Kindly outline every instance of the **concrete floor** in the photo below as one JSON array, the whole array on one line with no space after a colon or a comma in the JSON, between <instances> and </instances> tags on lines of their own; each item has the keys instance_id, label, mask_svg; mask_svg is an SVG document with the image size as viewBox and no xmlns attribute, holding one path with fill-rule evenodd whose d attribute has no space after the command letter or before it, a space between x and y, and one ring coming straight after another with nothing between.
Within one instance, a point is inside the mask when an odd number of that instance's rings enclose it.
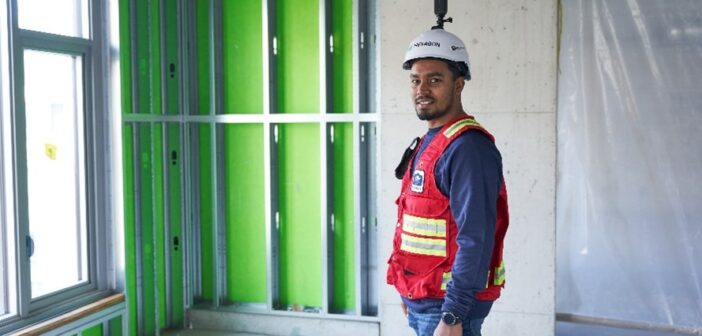
<instances>
[{"instance_id":1,"label":"concrete floor","mask_svg":"<svg viewBox=\"0 0 702 336\"><path fill-rule=\"evenodd\" d=\"M658 332L630 329L625 329L576 323L564 322L556 322L556 336L680 336L684 334L665 332Z\"/></svg>"},{"instance_id":2,"label":"concrete floor","mask_svg":"<svg viewBox=\"0 0 702 336\"><path fill-rule=\"evenodd\" d=\"M641 330L625 329L566 322L557 322L555 335L558 336L643 336L682 336L678 333L672 333L645 331ZM235 333L223 331L203 330L179 330L175 331L169 331L163 334L165 336L269 336L265 334L255 333Z\"/></svg>"},{"instance_id":3,"label":"concrete floor","mask_svg":"<svg viewBox=\"0 0 702 336\"><path fill-rule=\"evenodd\" d=\"M200 330L178 330L176 331L169 331L161 335L168 336L267 336L266 334L234 333L222 331Z\"/></svg>"}]
</instances>

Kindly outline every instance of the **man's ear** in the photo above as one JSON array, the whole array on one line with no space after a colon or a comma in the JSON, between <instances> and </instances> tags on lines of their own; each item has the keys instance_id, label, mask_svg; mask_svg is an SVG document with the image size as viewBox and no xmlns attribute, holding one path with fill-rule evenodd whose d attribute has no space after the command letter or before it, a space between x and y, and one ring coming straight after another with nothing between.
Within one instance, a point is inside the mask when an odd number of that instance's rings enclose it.
<instances>
[{"instance_id":1,"label":"man's ear","mask_svg":"<svg viewBox=\"0 0 702 336\"><path fill-rule=\"evenodd\" d=\"M455 93L459 96L460 96L465 85L465 81L463 76L457 76L457 78L455 80L455 88L456 92Z\"/></svg>"}]
</instances>

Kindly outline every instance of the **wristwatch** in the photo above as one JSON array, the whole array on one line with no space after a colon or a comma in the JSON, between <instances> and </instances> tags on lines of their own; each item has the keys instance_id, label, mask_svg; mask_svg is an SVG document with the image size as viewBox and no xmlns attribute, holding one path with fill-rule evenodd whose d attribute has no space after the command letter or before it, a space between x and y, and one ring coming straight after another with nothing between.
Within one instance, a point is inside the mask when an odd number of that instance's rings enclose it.
<instances>
[{"instance_id":1,"label":"wristwatch","mask_svg":"<svg viewBox=\"0 0 702 336\"><path fill-rule=\"evenodd\" d=\"M461 318L451 312L443 312L441 318L444 323L449 326L452 326L461 323Z\"/></svg>"}]
</instances>

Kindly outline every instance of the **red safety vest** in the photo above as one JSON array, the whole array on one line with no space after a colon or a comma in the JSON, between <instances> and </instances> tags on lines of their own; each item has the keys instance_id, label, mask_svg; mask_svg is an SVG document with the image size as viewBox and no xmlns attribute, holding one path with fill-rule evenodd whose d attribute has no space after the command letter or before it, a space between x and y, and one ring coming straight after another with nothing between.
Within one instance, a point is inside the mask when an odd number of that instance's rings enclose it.
<instances>
[{"instance_id":1,"label":"red safety vest","mask_svg":"<svg viewBox=\"0 0 702 336\"><path fill-rule=\"evenodd\" d=\"M478 124L471 115L450 122L441 129L417 160L414 172L410 177L411 163L405 173L402 182L402 191L396 202L398 206L398 219L393 242L393 252L388 263L387 283L395 286L401 295L410 299L435 298L444 298L446 286L451 278L451 270L457 250L456 236L457 226L450 209L449 199L440 192L435 181L434 171L436 163L449 144L462 133L471 130L478 130L486 134L494 141L494 137ZM505 272L502 258L503 241L509 222L506 190L503 178L497 201L497 215L494 244L486 288L475 295L478 300L493 301L497 299L505 282Z\"/></svg>"}]
</instances>

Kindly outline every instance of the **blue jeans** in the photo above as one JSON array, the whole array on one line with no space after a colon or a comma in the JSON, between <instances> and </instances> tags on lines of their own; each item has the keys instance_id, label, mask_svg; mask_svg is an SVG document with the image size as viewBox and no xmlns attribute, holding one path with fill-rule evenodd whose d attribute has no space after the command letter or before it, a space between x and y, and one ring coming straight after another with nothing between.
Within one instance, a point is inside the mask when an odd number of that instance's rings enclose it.
<instances>
[{"instance_id":1,"label":"blue jeans","mask_svg":"<svg viewBox=\"0 0 702 336\"><path fill-rule=\"evenodd\" d=\"M441 312L440 308L431 308L421 314L408 308L408 318L409 326L415 330L417 336L432 336L441 319L442 312ZM481 336L481 327L484 319L477 319L462 321L463 332L463 336Z\"/></svg>"}]
</instances>

